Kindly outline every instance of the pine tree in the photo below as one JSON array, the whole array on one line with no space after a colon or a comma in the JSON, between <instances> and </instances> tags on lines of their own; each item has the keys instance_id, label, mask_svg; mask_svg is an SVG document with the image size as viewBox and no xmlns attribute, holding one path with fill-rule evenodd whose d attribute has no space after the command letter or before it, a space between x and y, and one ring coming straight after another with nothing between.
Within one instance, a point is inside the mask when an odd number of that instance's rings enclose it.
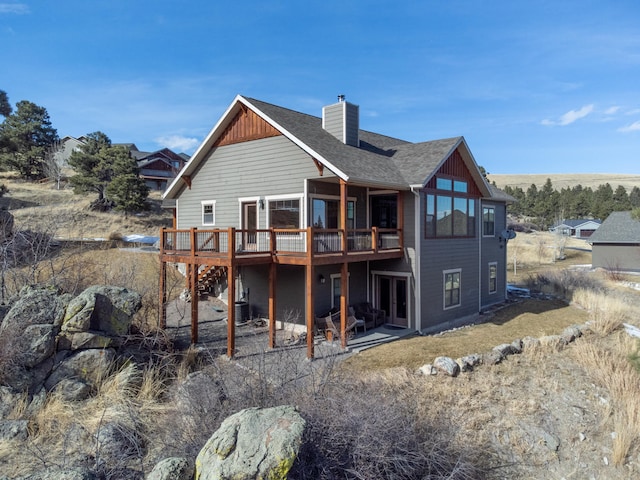
<instances>
[{"instance_id":1,"label":"pine tree","mask_svg":"<svg viewBox=\"0 0 640 480\"><path fill-rule=\"evenodd\" d=\"M85 144L81 146L79 150L72 153L68 160L68 164L75 170L75 175L69 180L74 187L74 193L81 193L94 192L98 194L98 201L101 202L105 199L105 191L107 186L113 177L113 173L112 156L117 154L122 147L114 149L108 136L101 132L94 132L87 135Z\"/></svg>"},{"instance_id":2,"label":"pine tree","mask_svg":"<svg viewBox=\"0 0 640 480\"><path fill-rule=\"evenodd\" d=\"M109 199L114 201L116 210L123 211L127 217L129 213L139 211L146 209L146 201L148 196L149 190L144 181L139 176L139 169L136 162L125 149L118 149L117 155L112 156L113 164L113 178L106 189L106 193Z\"/></svg>"},{"instance_id":3,"label":"pine tree","mask_svg":"<svg viewBox=\"0 0 640 480\"><path fill-rule=\"evenodd\" d=\"M17 171L23 179L34 180L45 178L45 158L48 150L58 139L57 131L53 128L46 109L28 101L19 101L16 106L16 111L8 115L0 126L0 160L4 166ZM9 111L3 103L4 99L0 98L0 105L5 113Z\"/></svg>"}]
</instances>

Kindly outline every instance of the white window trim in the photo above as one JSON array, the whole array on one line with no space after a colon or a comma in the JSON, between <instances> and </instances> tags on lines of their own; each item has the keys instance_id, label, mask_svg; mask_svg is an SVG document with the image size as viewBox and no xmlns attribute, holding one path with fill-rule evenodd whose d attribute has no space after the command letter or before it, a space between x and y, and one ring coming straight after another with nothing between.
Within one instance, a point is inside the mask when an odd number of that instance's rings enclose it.
<instances>
[{"instance_id":1,"label":"white window trim","mask_svg":"<svg viewBox=\"0 0 640 480\"><path fill-rule=\"evenodd\" d=\"M202 226L215 226L216 222L216 200L204 200L202 201L201 202L201 218ZM212 205L213 221L212 223L205 223L204 214L205 216L204 209L205 205Z\"/></svg>"},{"instance_id":2,"label":"white window trim","mask_svg":"<svg viewBox=\"0 0 640 480\"><path fill-rule=\"evenodd\" d=\"M454 269L444 270L442 279L444 280L442 284L443 288L442 293L443 291L443 310L448 310L460 307L462 304L462 268L457 268L459 269ZM459 297L458 301L459 300L458 304L446 306L446 275L450 273L460 273Z\"/></svg>"},{"instance_id":3,"label":"white window trim","mask_svg":"<svg viewBox=\"0 0 640 480\"><path fill-rule=\"evenodd\" d=\"M492 238L496 236L496 209L495 205L491 204L482 204L481 209L482 207L481 216L481 225L482 237L487 238ZM487 208L493 209L493 218L494 230L493 234L487 235L484 232L484 209Z\"/></svg>"},{"instance_id":4,"label":"white window trim","mask_svg":"<svg viewBox=\"0 0 640 480\"><path fill-rule=\"evenodd\" d=\"M488 278L488 293L491 295L496 294L498 290L498 262L489 262L488 265L488 272L487 270ZM495 266L496 275L495 282L495 290L491 290L491 266Z\"/></svg>"},{"instance_id":5,"label":"white window trim","mask_svg":"<svg viewBox=\"0 0 640 480\"><path fill-rule=\"evenodd\" d=\"M304 229L304 219L306 218L305 214L306 208L304 200L304 194L285 194L279 195L265 196L266 224L267 228L271 228L270 219L270 210L269 205L271 201L284 200L299 200L300 210L299 229Z\"/></svg>"}]
</instances>

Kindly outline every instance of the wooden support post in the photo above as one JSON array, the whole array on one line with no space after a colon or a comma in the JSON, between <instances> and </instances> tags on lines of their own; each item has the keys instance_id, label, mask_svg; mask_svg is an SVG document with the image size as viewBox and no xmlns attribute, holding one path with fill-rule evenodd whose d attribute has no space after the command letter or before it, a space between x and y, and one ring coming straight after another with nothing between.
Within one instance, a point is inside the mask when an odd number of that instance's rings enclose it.
<instances>
[{"instance_id":1,"label":"wooden support post","mask_svg":"<svg viewBox=\"0 0 640 480\"><path fill-rule=\"evenodd\" d=\"M314 231L313 227L307 227L306 236L306 247L307 259L305 268L306 278L305 284L306 286L306 319L307 341L307 358L312 359L314 356L315 317L314 306L314 280L313 251L313 241Z\"/></svg>"},{"instance_id":2,"label":"wooden support post","mask_svg":"<svg viewBox=\"0 0 640 480\"><path fill-rule=\"evenodd\" d=\"M312 359L314 356L314 292L313 284L314 278L314 268L312 264L307 264L305 268L306 272L306 314L307 346L307 358Z\"/></svg>"},{"instance_id":3,"label":"wooden support post","mask_svg":"<svg viewBox=\"0 0 640 480\"><path fill-rule=\"evenodd\" d=\"M341 267L341 285L340 306L341 328L340 326L341 338L341 345L344 350L347 346L347 342L346 329L348 313L348 305L347 301L348 297L348 265L345 261Z\"/></svg>"},{"instance_id":4,"label":"wooden support post","mask_svg":"<svg viewBox=\"0 0 640 480\"><path fill-rule=\"evenodd\" d=\"M233 358L235 351L235 308L236 292L234 259L236 246L235 237L235 228L229 228L227 233L228 237L228 260L227 273L228 295L228 300L227 337L227 355L229 358Z\"/></svg>"},{"instance_id":5,"label":"wooden support post","mask_svg":"<svg viewBox=\"0 0 640 480\"><path fill-rule=\"evenodd\" d=\"M378 253L378 230L376 226L372 227L372 246L374 253Z\"/></svg>"},{"instance_id":6,"label":"wooden support post","mask_svg":"<svg viewBox=\"0 0 640 480\"><path fill-rule=\"evenodd\" d=\"M276 344L276 289L277 269L277 265L272 261L269 268L269 300L268 304L269 326L269 348L275 348Z\"/></svg>"},{"instance_id":7,"label":"wooden support post","mask_svg":"<svg viewBox=\"0 0 640 480\"><path fill-rule=\"evenodd\" d=\"M190 289L191 296L191 343L194 344L198 343L198 302L199 298L198 279L197 280L198 272L198 266L195 264L191 264L191 291Z\"/></svg>"},{"instance_id":8,"label":"wooden support post","mask_svg":"<svg viewBox=\"0 0 640 480\"><path fill-rule=\"evenodd\" d=\"M340 179L340 221L339 228L341 231L341 249L344 255L347 253L347 231L346 233L347 225L347 185L346 180Z\"/></svg>"}]
</instances>

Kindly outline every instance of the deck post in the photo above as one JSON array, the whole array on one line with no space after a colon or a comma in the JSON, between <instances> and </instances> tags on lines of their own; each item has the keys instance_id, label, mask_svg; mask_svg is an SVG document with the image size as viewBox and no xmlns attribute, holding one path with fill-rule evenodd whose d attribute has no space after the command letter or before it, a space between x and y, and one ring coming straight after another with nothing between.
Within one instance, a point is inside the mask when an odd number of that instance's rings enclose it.
<instances>
[{"instance_id":1,"label":"deck post","mask_svg":"<svg viewBox=\"0 0 640 480\"><path fill-rule=\"evenodd\" d=\"M346 329L348 311L347 297L348 293L348 263L344 262L341 266L341 284L340 307L340 323L341 347L345 350L347 346Z\"/></svg>"},{"instance_id":2,"label":"deck post","mask_svg":"<svg viewBox=\"0 0 640 480\"><path fill-rule=\"evenodd\" d=\"M314 276L313 253L313 241L314 231L313 227L307 227L306 234L306 247L307 259L305 268L306 278L306 310L307 352L307 358L311 360L314 356L314 333L315 329L314 298Z\"/></svg>"},{"instance_id":3,"label":"deck post","mask_svg":"<svg viewBox=\"0 0 640 480\"><path fill-rule=\"evenodd\" d=\"M191 343L194 344L198 343L198 302L199 298L198 279L198 267L195 263L190 265L190 279L191 288L190 292L191 296Z\"/></svg>"},{"instance_id":4,"label":"deck post","mask_svg":"<svg viewBox=\"0 0 640 480\"><path fill-rule=\"evenodd\" d=\"M347 231L346 233L347 225L347 185L346 180L340 179L340 223L339 228L341 232L341 250L344 256L347 254Z\"/></svg>"},{"instance_id":5,"label":"deck post","mask_svg":"<svg viewBox=\"0 0 640 480\"><path fill-rule=\"evenodd\" d=\"M234 260L236 244L235 239L235 228L230 227L227 233L228 237L227 241L228 245L228 261L227 272L228 300L227 337L227 357L233 358L235 350L235 299L236 295L235 272Z\"/></svg>"},{"instance_id":6,"label":"deck post","mask_svg":"<svg viewBox=\"0 0 640 480\"><path fill-rule=\"evenodd\" d=\"M276 344L276 280L277 276L276 263L272 261L269 267L269 299L268 303L269 327L269 348L275 348Z\"/></svg>"}]
</instances>

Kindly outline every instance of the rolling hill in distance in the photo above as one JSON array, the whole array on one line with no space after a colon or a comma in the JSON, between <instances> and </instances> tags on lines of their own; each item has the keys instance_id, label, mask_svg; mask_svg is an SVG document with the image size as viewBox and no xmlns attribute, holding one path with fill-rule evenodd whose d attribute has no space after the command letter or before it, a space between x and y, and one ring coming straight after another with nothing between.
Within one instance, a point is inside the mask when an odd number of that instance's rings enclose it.
<instances>
[{"instance_id":1,"label":"rolling hill in distance","mask_svg":"<svg viewBox=\"0 0 640 480\"><path fill-rule=\"evenodd\" d=\"M564 174L488 174L487 177L490 182L494 182L500 189L506 186L522 188L525 192L534 183L539 190L546 183L547 179L551 180L554 189L559 190L563 188L571 188L578 185L582 185L582 187L590 187L595 190L600 185L609 183L614 190L620 185L624 186L628 193L635 187L640 188L640 175L634 174L575 174L568 173Z\"/></svg>"}]
</instances>

